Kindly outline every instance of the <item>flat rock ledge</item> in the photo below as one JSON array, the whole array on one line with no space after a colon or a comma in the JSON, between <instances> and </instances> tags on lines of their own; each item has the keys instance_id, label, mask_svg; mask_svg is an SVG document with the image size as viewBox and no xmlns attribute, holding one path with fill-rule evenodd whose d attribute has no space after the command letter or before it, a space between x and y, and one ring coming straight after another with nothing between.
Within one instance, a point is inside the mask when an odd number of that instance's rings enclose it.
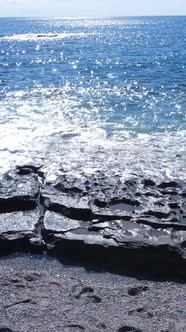
<instances>
[{"instance_id":1,"label":"flat rock ledge","mask_svg":"<svg viewBox=\"0 0 186 332\"><path fill-rule=\"evenodd\" d=\"M134 176L124 182L119 176L107 175L98 170L94 176L88 176L84 174L80 177L76 177L58 169L53 180L48 180L41 168L30 165L17 167L4 174L0 181L0 255L18 251L31 252L46 252L50 254L72 259L76 261L85 261L91 264L95 263L110 269L114 268L122 270L128 269L135 272L149 271L155 273L165 273L186 277L186 182L179 180L166 179L160 181Z\"/></svg>"}]
</instances>

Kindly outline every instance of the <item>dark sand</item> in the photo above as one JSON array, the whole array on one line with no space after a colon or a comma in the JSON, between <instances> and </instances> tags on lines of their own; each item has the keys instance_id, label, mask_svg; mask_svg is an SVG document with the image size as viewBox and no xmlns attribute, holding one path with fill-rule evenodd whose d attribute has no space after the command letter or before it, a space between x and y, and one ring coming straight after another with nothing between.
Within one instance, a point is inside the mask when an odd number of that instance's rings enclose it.
<instances>
[{"instance_id":1,"label":"dark sand","mask_svg":"<svg viewBox=\"0 0 186 332\"><path fill-rule=\"evenodd\" d=\"M99 331L132 332L161 332L186 331L186 286L183 282L156 280L142 276L137 278L104 272L96 272L81 266L72 267L62 264L56 259L45 256L17 255L2 257L0 263L0 331L27 332L40 332L57 331L66 332L81 331L94 332Z\"/></svg>"}]
</instances>

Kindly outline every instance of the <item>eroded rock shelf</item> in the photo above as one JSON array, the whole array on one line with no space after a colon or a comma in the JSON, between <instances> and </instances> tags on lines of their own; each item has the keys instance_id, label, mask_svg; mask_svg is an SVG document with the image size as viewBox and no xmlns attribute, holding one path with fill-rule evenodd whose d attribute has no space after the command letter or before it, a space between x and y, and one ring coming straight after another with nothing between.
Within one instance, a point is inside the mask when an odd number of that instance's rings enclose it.
<instances>
[{"instance_id":1,"label":"eroded rock shelf","mask_svg":"<svg viewBox=\"0 0 186 332\"><path fill-rule=\"evenodd\" d=\"M63 172L57 174L54 181L48 181L41 169L27 164L27 166L18 167L4 174L0 182L0 251L2 255L11 252L21 251L28 252L42 252L72 258L76 260L83 259L110 267L116 266L122 269L129 268L133 270L150 270L155 272L162 271L185 276L186 268L186 183L180 180L167 179L156 183L151 179L147 179L140 177L135 177L123 182L118 176L112 177L106 175L98 171L95 176L90 177L83 175L80 179Z\"/></svg>"}]
</instances>

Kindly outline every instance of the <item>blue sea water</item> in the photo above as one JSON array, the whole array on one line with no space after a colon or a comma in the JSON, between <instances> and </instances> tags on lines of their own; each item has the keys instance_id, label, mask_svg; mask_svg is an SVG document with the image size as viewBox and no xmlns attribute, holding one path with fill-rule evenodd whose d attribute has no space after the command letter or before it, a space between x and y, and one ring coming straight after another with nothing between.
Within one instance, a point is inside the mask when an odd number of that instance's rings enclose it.
<instances>
[{"instance_id":1,"label":"blue sea water","mask_svg":"<svg viewBox=\"0 0 186 332\"><path fill-rule=\"evenodd\" d=\"M92 173L101 168L105 171L109 168L124 177L143 174L153 177L165 176L186 178L186 23L186 17L146 17L94 19L36 18L0 18L0 170L4 171L13 165L33 162L45 165L48 174L52 174L54 169L61 167L65 170L79 174L83 172Z\"/></svg>"}]
</instances>

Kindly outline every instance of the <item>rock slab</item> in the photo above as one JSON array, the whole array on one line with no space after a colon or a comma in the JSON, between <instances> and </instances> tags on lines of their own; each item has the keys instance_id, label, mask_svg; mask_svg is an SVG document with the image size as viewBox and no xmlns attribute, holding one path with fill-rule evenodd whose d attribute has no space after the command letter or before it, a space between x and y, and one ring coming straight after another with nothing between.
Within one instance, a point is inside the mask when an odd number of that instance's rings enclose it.
<instances>
[{"instance_id":1,"label":"rock slab","mask_svg":"<svg viewBox=\"0 0 186 332\"><path fill-rule=\"evenodd\" d=\"M55 175L55 180L49 181L42 171L34 166L28 165L14 169L5 174L0 182L0 248L4 250L10 245L11 249L16 251L20 249L26 251L36 248L42 251L46 251L51 254L60 255L80 260L86 260L106 265L110 268L115 265L115 267L142 270L147 269L164 272L186 275L186 185L183 181L168 179L157 181L134 176L124 181L118 176L113 177L98 172L93 176L88 176L84 174L79 178L59 170Z\"/></svg>"}]
</instances>

